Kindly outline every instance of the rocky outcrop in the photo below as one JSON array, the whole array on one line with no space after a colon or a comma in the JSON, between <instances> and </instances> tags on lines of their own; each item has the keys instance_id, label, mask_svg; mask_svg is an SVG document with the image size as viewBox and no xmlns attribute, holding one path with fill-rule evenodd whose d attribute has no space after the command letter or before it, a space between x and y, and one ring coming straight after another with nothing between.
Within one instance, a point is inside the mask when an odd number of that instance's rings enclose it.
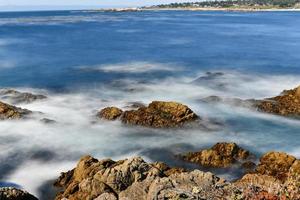
<instances>
[{"instance_id":1,"label":"rocky outcrop","mask_svg":"<svg viewBox=\"0 0 300 200\"><path fill-rule=\"evenodd\" d=\"M43 95L29 93L27 92L21 92L11 89L4 89L0 90L0 98L3 100L7 100L11 103L13 104L26 103L30 103L34 101L39 100L46 99L47 97Z\"/></svg>"},{"instance_id":2,"label":"rocky outcrop","mask_svg":"<svg viewBox=\"0 0 300 200\"><path fill-rule=\"evenodd\" d=\"M98 113L98 117L103 119L110 120L115 120L121 116L123 112L122 110L116 107L108 107L103 109Z\"/></svg>"},{"instance_id":3,"label":"rocky outcrop","mask_svg":"<svg viewBox=\"0 0 300 200\"><path fill-rule=\"evenodd\" d=\"M247 174L241 179L234 183L240 190L245 190L251 185L254 187L259 188L265 191L268 191L271 196L275 196L278 200L281 199L300 199L300 160L299 160L292 156L282 152L269 152L264 155L260 158L260 162L252 174Z\"/></svg>"},{"instance_id":4,"label":"rocky outcrop","mask_svg":"<svg viewBox=\"0 0 300 200\"><path fill-rule=\"evenodd\" d=\"M138 157L134 158L115 162L109 159L99 161L89 156L84 156L79 162L76 168L66 173L63 173L60 178L56 181L55 185L63 188L62 192L56 195L56 200L65 198L71 200L94 199L107 199L111 200L118 199L126 200L175 199L173 200L182 198L191 199L203 198L208 199L212 197L221 197L216 199L232 195L233 191L231 184L209 173L202 172L198 170L190 172L185 172L177 169L170 173L171 168L162 163L147 163L142 159Z\"/></svg>"},{"instance_id":5,"label":"rocky outcrop","mask_svg":"<svg viewBox=\"0 0 300 200\"><path fill-rule=\"evenodd\" d=\"M154 101L146 107L140 107L136 110L123 111L117 108L113 107L104 108L104 109L100 111L98 115L99 117L111 120L118 118L125 124L133 125L137 125L156 128L163 128L180 127L190 122L197 121L198 117L192 110L185 105L175 102L170 102Z\"/></svg>"},{"instance_id":6,"label":"rocky outcrop","mask_svg":"<svg viewBox=\"0 0 300 200\"><path fill-rule=\"evenodd\" d=\"M24 118L28 115L32 113L31 111L24 109L20 108L4 103L0 101L0 120L13 119L17 119Z\"/></svg>"},{"instance_id":7,"label":"rocky outcrop","mask_svg":"<svg viewBox=\"0 0 300 200\"><path fill-rule=\"evenodd\" d=\"M0 188L0 199L3 200L38 200L37 198L25 191L18 189L10 187L3 187L5 188Z\"/></svg>"},{"instance_id":8,"label":"rocky outcrop","mask_svg":"<svg viewBox=\"0 0 300 200\"><path fill-rule=\"evenodd\" d=\"M300 163L299 165L300 160L297 160L295 157L282 152L269 152L264 155L260 158L260 162L256 169L256 172L260 174L268 175L274 177L279 180L284 181L288 178L290 172L299 173L300 176Z\"/></svg>"},{"instance_id":9,"label":"rocky outcrop","mask_svg":"<svg viewBox=\"0 0 300 200\"><path fill-rule=\"evenodd\" d=\"M109 160L111 159L98 160L90 156L82 157L76 167L72 170L62 174L55 183L55 186L62 188L62 192L57 194L56 200L64 199L69 200L95 199L100 200L157 200L168 199L172 200L183 199L209 199L222 200L226 199L249 200L270 200L293 199L300 199L300 177L298 172L300 164L299 160L293 158L289 155L282 153L270 152L261 157L261 162L255 171L244 176L241 179L231 183L208 172L204 172L197 170L190 171L180 168L173 168L161 162L152 163L148 163L139 157L117 161ZM235 159L249 158L249 153L233 143L218 143L212 149L220 153L224 152L225 157L231 156ZM282 170L288 175L284 180L277 176L278 170ZM263 167L269 169L262 172L259 170ZM276 173L269 173L273 168L277 170ZM228 163L221 160L222 166Z\"/></svg>"},{"instance_id":10,"label":"rocky outcrop","mask_svg":"<svg viewBox=\"0 0 300 200\"><path fill-rule=\"evenodd\" d=\"M201 165L201 166L219 168L224 168L232 166L234 164L240 164L248 168L251 167L256 166L251 163L253 162L249 163L249 159L254 156L252 155L251 155L249 151L243 149L236 144L234 143L216 143L212 148L199 151L200 152L190 152L184 155L179 155L179 158L183 159L183 160L195 163Z\"/></svg>"},{"instance_id":11,"label":"rocky outcrop","mask_svg":"<svg viewBox=\"0 0 300 200\"><path fill-rule=\"evenodd\" d=\"M296 89L286 90L281 93L281 95L274 97L262 100L258 102L256 106L259 111L285 116L294 117L300 117L300 87L299 85Z\"/></svg>"}]
</instances>

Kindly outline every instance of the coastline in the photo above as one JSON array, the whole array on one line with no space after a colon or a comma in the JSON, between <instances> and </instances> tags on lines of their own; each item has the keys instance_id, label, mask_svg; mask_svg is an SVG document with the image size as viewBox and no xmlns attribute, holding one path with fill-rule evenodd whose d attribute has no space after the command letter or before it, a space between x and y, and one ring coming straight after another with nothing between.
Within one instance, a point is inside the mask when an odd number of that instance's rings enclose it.
<instances>
[{"instance_id":1,"label":"coastline","mask_svg":"<svg viewBox=\"0 0 300 200\"><path fill-rule=\"evenodd\" d=\"M207 8L201 7L197 8L189 7L168 8L152 8L148 7L150 8L128 8L108 9L103 9L87 10L85 11L96 12L133 12L152 11L218 11L237 12L299 12L300 8L227 8L209 7L205 7Z\"/></svg>"}]
</instances>

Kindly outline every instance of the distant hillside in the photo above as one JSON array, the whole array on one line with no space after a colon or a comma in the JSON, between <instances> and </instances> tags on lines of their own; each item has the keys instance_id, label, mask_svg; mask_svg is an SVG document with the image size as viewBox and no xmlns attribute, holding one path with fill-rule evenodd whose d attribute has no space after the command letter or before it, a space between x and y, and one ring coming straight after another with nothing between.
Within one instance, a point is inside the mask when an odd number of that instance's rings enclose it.
<instances>
[{"instance_id":1,"label":"distant hillside","mask_svg":"<svg viewBox=\"0 0 300 200\"><path fill-rule=\"evenodd\" d=\"M160 9L167 8L247 8L251 9L251 8L255 9L282 8L300 8L300 0L232 0L212 1L210 0L208 1L195 2L179 3L163 4L149 7L152 8L162 8Z\"/></svg>"}]
</instances>

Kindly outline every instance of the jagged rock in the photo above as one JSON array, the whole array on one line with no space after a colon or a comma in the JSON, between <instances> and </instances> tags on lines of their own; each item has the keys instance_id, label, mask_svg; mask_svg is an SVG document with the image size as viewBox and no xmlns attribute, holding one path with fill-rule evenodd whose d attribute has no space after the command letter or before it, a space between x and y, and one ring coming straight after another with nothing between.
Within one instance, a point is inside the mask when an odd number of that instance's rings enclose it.
<instances>
[{"instance_id":1,"label":"jagged rock","mask_svg":"<svg viewBox=\"0 0 300 200\"><path fill-rule=\"evenodd\" d=\"M186 123L194 121L198 119L198 116L189 108L185 105L175 102L170 102L154 101L147 106L149 107L141 107L136 110L131 110L122 112L120 109L113 107L104 108L104 109L100 111L99 116L106 119L113 120L119 117L124 124L136 125L147 126L145 127L164 128L179 127L185 125Z\"/></svg>"},{"instance_id":2,"label":"jagged rock","mask_svg":"<svg viewBox=\"0 0 300 200\"><path fill-rule=\"evenodd\" d=\"M224 168L229 167L234 164L242 161L246 161L252 156L249 151L243 149L238 146L237 144L233 143L216 143L212 148L199 151L200 152L190 152L184 155L179 155L179 158L183 159L183 160L191 162L196 163L202 166L209 167Z\"/></svg>"},{"instance_id":3,"label":"jagged rock","mask_svg":"<svg viewBox=\"0 0 300 200\"><path fill-rule=\"evenodd\" d=\"M3 200L38 200L37 198L25 191L18 189L10 187L3 187L5 188L0 188L0 199Z\"/></svg>"},{"instance_id":4,"label":"jagged rock","mask_svg":"<svg viewBox=\"0 0 300 200\"><path fill-rule=\"evenodd\" d=\"M274 114L285 116L294 117L300 117L300 87L299 85L296 89L286 90L281 93L281 95L259 101L256 106L259 111Z\"/></svg>"},{"instance_id":5,"label":"jagged rock","mask_svg":"<svg viewBox=\"0 0 300 200\"><path fill-rule=\"evenodd\" d=\"M195 114L192 110L186 106L182 104L174 102L168 102L154 101L147 106L149 107L141 108L137 110L125 111L122 117L122 122L126 124L140 125L149 127L162 128L176 127L184 125L184 123L194 121L199 117Z\"/></svg>"},{"instance_id":6,"label":"jagged rock","mask_svg":"<svg viewBox=\"0 0 300 200\"><path fill-rule=\"evenodd\" d=\"M116 199L128 200L159 199L175 199L181 197L191 197L196 198L203 197L210 198L214 196L229 195L232 191L231 184L209 173L202 172L198 170L190 172L185 172L177 169L171 172L172 168L163 163L158 162L153 164L147 163L139 157L118 161L117 162L107 159L98 161L98 160L89 156L84 156L79 162L76 168L66 173L63 173L55 183L56 186L63 188L63 191L57 194L56 199L60 200L64 198L71 200L92 199L107 199L111 200Z\"/></svg>"},{"instance_id":7,"label":"jagged rock","mask_svg":"<svg viewBox=\"0 0 300 200\"><path fill-rule=\"evenodd\" d=\"M234 183L236 186L242 190L245 190L249 189L249 186L255 187L259 188L263 190L269 191L274 194L277 194L282 186L282 183L278 180L275 178L271 176L258 174L246 174L239 180Z\"/></svg>"},{"instance_id":8,"label":"jagged rock","mask_svg":"<svg viewBox=\"0 0 300 200\"><path fill-rule=\"evenodd\" d=\"M122 110L116 107L108 107L103 109L98 113L98 117L108 120L115 120L121 116L123 112Z\"/></svg>"},{"instance_id":9,"label":"jagged rock","mask_svg":"<svg viewBox=\"0 0 300 200\"><path fill-rule=\"evenodd\" d=\"M37 100L46 99L47 97L43 95L35 94L24 92L20 92L15 90L9 89L4 89L0 90L0 98L4 100L10 100L8 101L14 104L23 103L30 103Z\"/></svg>"},{"instance_id":10,"label":"jagged rock","mask_svg":"<svg viewBox=\"0 0 300 200\"><path fill-rule=\"evenodd\" d=\"M256 173L263 174L272 176L280 180L284 181L287 179L289 171L290 171L292 166L296 169L293 170L300 170L300 168L299 164L296 164L300 161L297 161L297 162L294 166L292 165L296 162L296 158L295 157L282 152L269 152L264 155L260 158L260 162L256 169Z\"/></svg>"},{"instance_id":11,"label":"jagged rock","mask_svg":"<svg viewBox=\"0 0 300 200\"><path fill-rule=\"evenodd\" d=\"M18 119L23 118L28 115L32 113L31 111L24 109L20 108L4 103L0 101L0 120L11 119Z\"/></svg>"}]
</instances>

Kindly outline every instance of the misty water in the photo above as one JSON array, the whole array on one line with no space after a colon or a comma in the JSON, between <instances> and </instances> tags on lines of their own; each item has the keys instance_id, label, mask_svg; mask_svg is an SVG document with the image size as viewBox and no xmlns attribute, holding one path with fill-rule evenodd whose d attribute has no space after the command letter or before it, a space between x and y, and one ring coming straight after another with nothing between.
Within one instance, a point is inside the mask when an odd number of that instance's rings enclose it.
<instances>
[{"instance_id":1,"label":"misty water","mask_svg":"<svg viewBox=\"0 0 300 200\"><path fill-rule=\"evenodd\" d=\"M250 109L221 104L205 104L199 99L214 95L225 97L246 99L253 98L259 99L278 95L282 90L294 88L300 84L300 13L296 12L208 12L174 11L117 13L70 11L61 12L22 12L0 13L0 88L9 88L46 95L47 99L27 104L15 104L20 107L41 112L31 119L0 122L0 186L18 186L46 200L52 194L50 184L61 172L72 169L81 156L88 154L100 159L107 158L122 159L134 156L141 156L147 161L163 161L174 166L186 165L173 158L175 154L202 149L223 141L235 142L258 156L270 150L284 151L300 158L300 121L256 112ZM102 108L109 106L117 106L126 110L134 102L149 103L154 100L177 101L186 104L202 118L206 120L210 130L196 128L163 130L126 126L117 121L110 122L97 119L95 115ZM230 180L239 176L229 171L216 171L217 174ZM45 124L39 120L41 116L58 122L53 124ZM222 72L221 76L210 76L206 72ZM208 121L217 121L219 126L213 125ZM9 100L1 100L11 104Z\"/></svg>"}]
</instances>

